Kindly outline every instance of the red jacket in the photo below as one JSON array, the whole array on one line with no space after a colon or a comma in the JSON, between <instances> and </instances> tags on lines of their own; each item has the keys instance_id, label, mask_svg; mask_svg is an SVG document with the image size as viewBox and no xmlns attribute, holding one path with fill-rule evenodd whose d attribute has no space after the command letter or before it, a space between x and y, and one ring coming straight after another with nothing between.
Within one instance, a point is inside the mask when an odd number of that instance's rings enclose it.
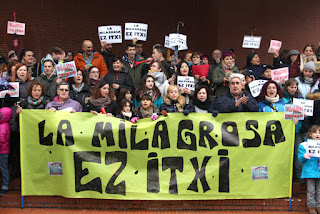
<instances>
[{"instance_id":1,"label":"red jacket","mask_svg":"<svg viewBox=\"0 0 320 214\"><path fill-rule=\"evenodd\" d=\"M1 115L0 122L0 154L9 154L10 152L10 126L9 122L12 116L12 112L11 108L5 107L4 107L0 109L0 117Z\"/></svg>"},{"instance_id":2,"label":"red jacket","mask_svg":"<svg viewBox=\"0 0 320 214\"><path fill-rule=\"evenodd\" d=\"M107 66L102 55L97 52L95 52L93 56L92 62L91 64L99 69L100 73L100 78L103 78L108 72ZM82 53L78 53L74 58L75 64L77 68L77 69L81 69L83 71L84 68L86 64L84 58L83 54Z\"/></svg>"}]
</instances>

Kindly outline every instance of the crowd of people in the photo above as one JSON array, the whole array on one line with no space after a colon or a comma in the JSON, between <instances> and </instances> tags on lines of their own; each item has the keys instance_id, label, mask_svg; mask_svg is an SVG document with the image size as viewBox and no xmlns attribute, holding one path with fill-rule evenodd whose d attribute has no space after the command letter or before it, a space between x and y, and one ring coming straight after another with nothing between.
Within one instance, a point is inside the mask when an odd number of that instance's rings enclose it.
<instances>
[{"instance_id":1,"label":"crowd of people","mask_svg":"<svg viewBox=\"0 0 320 214\"><path fill-rule=\"evenodd\" d=\"M295 124L294 179L307 178L308 187L318 185L316 193L319 198L320 185L308 181L312 178L320 179L320 172L315 161L320 159L311 156L306 153L306 148L302 146L306 135L310 138L319 140L320 123L319 116L320 95L318 75L315 64L319 59L320 51L310 44L306 45L301 53L297 50L285 50L273 53L273 65L268 65L261 63L258 53L250 53L247 57L246 66L242 69L238 66L234 49L230 48L223 51L217 49L212 51L212 58L200 52L185 51L179 53L177 59L172 55L167 62L167 49L158 44L154 45L149 57L143 53L142 42L135 39L126 46L123 56L115 56L112 52L112 44L101 42L100 51L94 51L93 44L90 40L83 40L82 51L74 55L73 51L65 51L60 45L54 45L49 53L39 61L34 56L33 49L23 49L19 55L13 50L9 52L6 60L2 53L0 60L0 77L9 82L19 82L19 97L12 97L8 94L0 100L0 163L3 180L0 194L7 194L9 180L8 159L11 164L11 177L19 176L20 167L19 162L19 114L25 109L47 109L53 111L84 112L99 113L124 119L136 124L139 119L148 118L155 120L160 116L166 116L170 113L183 113L186 117L190 113L211 113L214 118L220 113L245 112L283 112L285 104L292 104L294 99L314 99L314 112L313 116L306 117L303 121L292 118ZM66 79L58 78L56 71L57 64L74 61L77 68L77 75ZM289 67L289 81L274 82L271 77L271 69ZM266 80L258 97L253 97L247 84L254 80ZM179 76L194 77L195 90L185 87L178 86L177 80ZM206 75L193 75L193 71L206 64L208 65ZM319 206L319 202L313 202L310 198L307 205L313 210ZM306 172L305 165L316 171L312 174Z\"/></svg>"}]
</instances>

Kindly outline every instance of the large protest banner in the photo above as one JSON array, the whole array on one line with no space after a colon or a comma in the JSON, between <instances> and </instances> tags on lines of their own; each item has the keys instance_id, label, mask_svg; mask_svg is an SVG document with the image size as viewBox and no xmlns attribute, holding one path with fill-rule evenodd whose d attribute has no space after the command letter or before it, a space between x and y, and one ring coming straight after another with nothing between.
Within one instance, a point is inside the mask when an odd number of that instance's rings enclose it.
<instances>
[{"instance_id":1,"label":"large protest banner","mask_svg":"<svg viewBox=\"0 0 320 214\"><path fill-rule=\"evenodd\" d=\"M242 113L220 114L215 118L210 114L190 113L187 117L180 113L169 114L168 117L160 117L154 121L148 118L139 120L137 124L111 117L107 117L103 114L56 112L44 110L23 110L20 116L21 146L22 195L57 195L74 198L130 199L139 200L185 200L230 199L278 198L291 196L292 165L293 157L294 123L290 120L284 120L284 112L272 113Z\"/></svg>"}]
</instances>

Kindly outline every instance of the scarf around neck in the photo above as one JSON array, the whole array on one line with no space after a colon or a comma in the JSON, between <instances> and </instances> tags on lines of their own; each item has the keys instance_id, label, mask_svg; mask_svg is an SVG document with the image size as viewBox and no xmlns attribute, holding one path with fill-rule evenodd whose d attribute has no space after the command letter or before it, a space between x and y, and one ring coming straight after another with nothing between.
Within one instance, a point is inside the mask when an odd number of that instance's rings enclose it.
<instances>
[{"instance_id":1,"label":"scarf around neck","mask_svg":"<svg viewBox=\"0 0 320 214\"><path fill-rule=\"evenodd\" d=\"M44 99L44 96L40 96L38 99L34 99L30 96L28 96L28 104L33 105L31 106L36 106L40 104Z\"/></svg>"},{"instance_id":2,"label":"scarf around neck","mask_svg":"<svg viewBox=\"0 0 320 214\"><path fill-rule=\"evenodd\" d=\"M76 88L75 84L72 84L72 89L76 92L78 93L81 92L82 88L83 90L84 84L83 82L82 82L79 88Z\"/></svg>"},{"instance_id":3,"label":"scarf around neck","mask_svg":"<svg viewBox=\"0 0 320 214\"><path fill-rule=\"evenodd\" d=\"M111 100L109 96L95 99L91 96L90 95L90 99L89 99L93 106L94 106L100 109L102 107L108 107L111 102Z\"/></svg>"},{"instance_id":4,"label":"scarf around neck","mask_svg":"<svg viewBox=\"0 0 320 214\"><path fill-rule=\"evenodd\" d=\"M277 96L273 98L269 97L266 95L265 96L265 100L270 101L268 102L274 103L278 102L280 98L279 99L279 94L277 94Z\"/></svg>"},{"instance_id":5,"label":"scarf around neck","mask_svg":"<svg viewBox=\"0 0 320 214\"><path fill-rule=\"evenodd\" d=\"M210 106L211 102L207 99L203 102L196 98L194 101L195 106L196 106L201 109L204 110L208 110L209 106Z\"/></svg>"}]
</instances>

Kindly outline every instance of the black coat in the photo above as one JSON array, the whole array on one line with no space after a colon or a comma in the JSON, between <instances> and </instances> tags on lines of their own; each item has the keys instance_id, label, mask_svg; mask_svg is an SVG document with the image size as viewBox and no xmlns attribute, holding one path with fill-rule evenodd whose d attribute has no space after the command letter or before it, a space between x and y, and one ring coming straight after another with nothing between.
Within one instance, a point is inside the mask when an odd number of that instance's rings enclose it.
<instances>
[{"instance_id":1,"label":"black coat","mask_svg":"<svg viewBox=\"0 0 320 214\"><path fill-rule=\"evenodd\" d=\"M235 104L236 103L235 99L231 93L230 94L230 90L228 90L228 92L219 98L217 99L216 106L216 110L217 110L221 113L241 112L257 112L259 111L259 107L257 101L249 94L245 92L242 92L239 97L239 98L243 96L244 93L247 98L247 102L246 105L240 104L239 107L236 107Z\"/></svg>"},{"instance_id":2,"label":"black coat","mask_svg":"<svg viewBox=\"0 0 320 214\"><path fill-rule=\"evenodd\" d=\"M118 106L116 102L114 101L113 101L108 105L110 106L105 107L106 112L109 113L110 113L115 116L118 114ZM84 110L89 111L95 111L99 113L101 112L99 108L94 106L90 101L90 99L86 104L86 109Z\"/></svg>"},{"instance_id":3,"label":"black coat","mask_svg":"<svg viewBox=\"0 0 320 214\"><path fill-rule=\"evenodd\" d=\"M123 70L119 72L116 72L112 70L109 70L108 75L107 73L104 77L105 82L108 83L110 88L112 87L112 84L118 84L121 86L115 91L119 92L121 88L125 87L133 91L134 87L132 78L131 78L127 72Z\"/></svg>"},{"instance_id":4,"label":"black coat","mask_svg":"<svg viewBox=\"0 0 320 214\"><path fill-rule=\"evenodd\" d=\"M83 111L87 112L85 100L86 98L91 96L91 91L89 87L85 84L84 85L81 91L79 92L74 91L72 86L70 83L70 92L69 94L71 99L78 101L82 106Z\"/></svg>"},{"instance_id":5,"label":"black coat","mask_svg":"<svg viewBox=\"0 0 320 214\"><path fill-rule=\"evenodd\" d=\"M113 53L109 52L105 52L99 51L99 52L103 57L107 66L107 67L109 71L112 70L113 66L113 59L115 56Z\"/></svg>"}]
</instances>

